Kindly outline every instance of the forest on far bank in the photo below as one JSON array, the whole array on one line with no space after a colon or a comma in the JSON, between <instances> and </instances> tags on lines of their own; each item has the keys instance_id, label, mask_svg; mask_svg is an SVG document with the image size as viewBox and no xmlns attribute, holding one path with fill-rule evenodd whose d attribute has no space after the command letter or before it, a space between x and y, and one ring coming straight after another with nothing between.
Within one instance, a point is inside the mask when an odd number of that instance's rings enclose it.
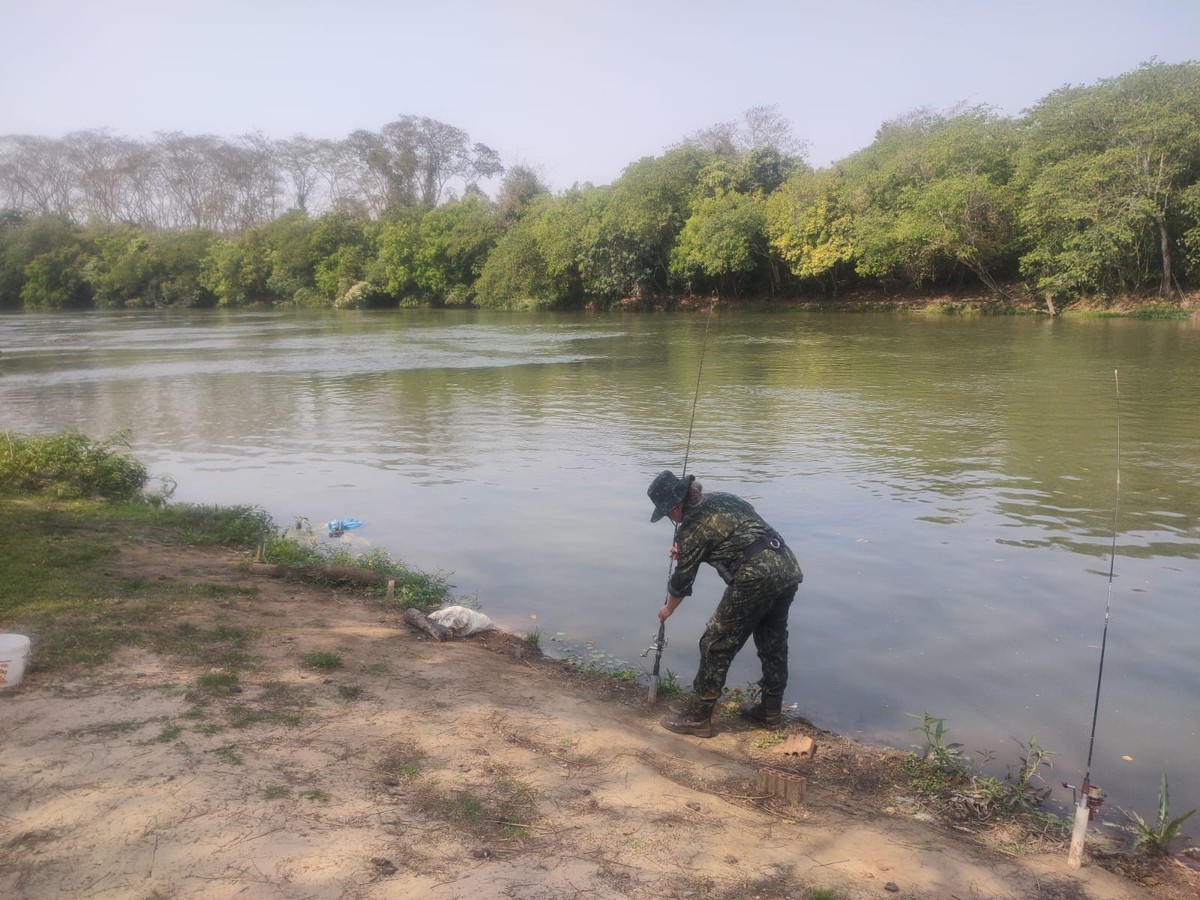
<instances>
[{"instance_id":1,"label":"forest on far bank","mask_svg":"<svg viewBox=\"0 0 1200 900\"><path fill-rule=\"evenodd\" d=\"M1019 117L1001 116L988 106L914 112L881 125L872 144L822 170L805 161L804 145L774 107L752 107L739 122L722 123L688 136L659 156L633 161L611 185L580 184L554 193L529 165L504 166L498 154L454 126L413 115L337 142L160 134L150 141L135 141L92 130L57 139L0 135L0 311L191 307L378 308L427 305L536 309L606 308L619 303L658 307L686 295L719 298L724 303L815 299L833 305L856 291L966 291L1034 302L1053 312L1080 301L1137 297L1167 309L1200 287L1200 61L1172 64L1151 61L1124 75L1053 91ZM497 181L493 198L481 185Z\"/></svg>"}]
</instances>

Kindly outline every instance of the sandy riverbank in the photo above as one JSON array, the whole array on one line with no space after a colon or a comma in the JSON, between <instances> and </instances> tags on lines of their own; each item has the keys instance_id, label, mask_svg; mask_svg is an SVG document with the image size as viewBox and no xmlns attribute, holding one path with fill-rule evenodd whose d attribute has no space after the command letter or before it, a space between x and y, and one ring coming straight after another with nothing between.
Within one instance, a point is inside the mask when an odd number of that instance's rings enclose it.
<instances>
[{"instance_id":1,"label":"sandy riverbank","mask_svg":"<svg viewBox=\"0 0 1200 900\"><path fill-rule=\"evenodd\" d=\"M1180 898L1196 896L1200 882L1177 862L1121 876L1090 859L1080 871L1069 871L1060 837L1009 834L988 822L952 821L904 795L897 751L866 747L796 722L789 727L817 740L812 760L783 756L737 719L721 719L719 735L708 741L669 734L655 723L664 708L646 709L644 689L572 671L510 633L437 643L410 629L400 615L356 594L252 573L243 554L200 548L128 544L116 559L121 575L213 586L180 617L192 628L253 630L253 664L231 685L146 650L126 651L102 671L50 677L32 669L20 685L0 693L0 895L11 898L494 898L806 898L822 888L835 898ZM762 794L756 776L764 765L804 776L808 788L800 805ZM322 672L305 663L315 653L336 654L342 665Z\"/></svg>"}]
</instances>

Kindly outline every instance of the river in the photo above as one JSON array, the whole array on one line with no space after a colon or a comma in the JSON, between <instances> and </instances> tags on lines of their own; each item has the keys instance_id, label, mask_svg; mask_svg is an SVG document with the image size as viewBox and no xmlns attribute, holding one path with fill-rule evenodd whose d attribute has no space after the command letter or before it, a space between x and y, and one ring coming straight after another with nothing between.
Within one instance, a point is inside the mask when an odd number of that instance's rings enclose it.
<instances>
[{"instance_id":1,"label":"river","mask_svg":"<svg viewBox=\"0 0 1200 900\"><path fill-rule=\"evenodd\" d=\"M747 496L794 547L806 576L791 616L791 678L785 702L820 727L904 749L922 742L914 715L944 718L950 739L1001 777L1031 738L1055 753L1046 781L1078 783L1086 766L1106 612L1110 614L1092 766L1092 779L1109 793L1104 817L1121 822L1118 806L1154 816L1160 775L1170 778L1172 814L1200 807L1196 754L1200 729L1200 322L818 313L612 314L512 314L480 311L292 312L180 311L0 315L0 428L42 434L73 427L100 439L129 428L133 453L155 473L177 480L176 501L262 506L280 526L312 524L353 516L366 524L342 537L356 549L381 548L416 568L445 574L456 592L507 629L539 633L545 650L562 655L590 647L599 659L644 666L668 572L669 522L650 523L646 486L660 469L688 470L708 488ZM694 594L668 623L664 667L690 685L702 626L724 586L706 566ZM730 675L731 688L756 680L756 658L747 646Z\"/></svg>"}]
</instances>

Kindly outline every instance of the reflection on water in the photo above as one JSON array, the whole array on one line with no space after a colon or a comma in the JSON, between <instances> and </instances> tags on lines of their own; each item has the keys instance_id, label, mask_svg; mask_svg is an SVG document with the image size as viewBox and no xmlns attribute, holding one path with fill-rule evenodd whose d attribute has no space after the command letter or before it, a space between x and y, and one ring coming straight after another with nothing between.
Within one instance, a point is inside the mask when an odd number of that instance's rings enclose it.
<instances>
[{"instance_id":1,"label":"reflection on water","mask_svg":"<svg viewBox=\"0 0 1200 900\"><path fill-rule=\"evenodd\" d=\"M368 524L346 538L441 572L510 628L589 641L633 663L653 633L667 573L668 526L650 524L645 487L656 472L684 464L710 488L738 492L751 499L797 550L807 577L792 614L792 679L786 699L819 725L902 747L919 742L909 712L946 718L952 738L1009 764L1029 737L1056 751L1055 778L1077 779L1086 755L1110 562L1114 569L1111 627L1092 775L1119 805L1152 813L1162 772L1171 778L1174 810L1200 807L1200 776L1190 769L1200 721L1196 706L1200 529L1200 332L1193 323L719 313L708 327L700 316L533 316L470 312L303 314L194 312L0 317L0 425L27 433L77 427L100 438L130 427L137 455L155 471L178 479L180 501L262 505L282 524L355 516ZM664 665L688 682L695 669L696 642L722 585L711 572L670 623ZM1110 560L1117 495L1117 399L1113 371L1120 371L1120 493L1115 560ZM731 672L732 687L757 677L749 649ZM706 347L699 396L693 398L702 347Z\"/></svg>"}]
</instances>

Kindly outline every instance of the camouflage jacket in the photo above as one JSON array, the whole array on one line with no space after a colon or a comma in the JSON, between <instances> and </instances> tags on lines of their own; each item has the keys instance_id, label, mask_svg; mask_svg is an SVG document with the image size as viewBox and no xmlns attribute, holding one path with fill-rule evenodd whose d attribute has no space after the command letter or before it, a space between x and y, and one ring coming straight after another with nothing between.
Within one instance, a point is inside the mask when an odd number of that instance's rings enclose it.
<instances>
[{"instance_id":1,"label":"camouflage jacket","mask_svg":"<svg viewBox=\"0 0 1200 900\"><path fill-rule=\"evenodd\" d=\"M730 564L738 558L740 551L754 543L771 528L748 502L732 494L715 492L704 495L704 501L697 507L686 507L674 537L678 552L676 567L669 579L667 591L674 596L685 597L690 595L700 564L706 562L715 567L718 563ZM763 590L777 591L799 583L804 579L795 557L788 547L784 546L779 550L765 549L747 560L735 574L736 584L749 586L749 582L761 580Z\"/></svg>"}]
</instances>

